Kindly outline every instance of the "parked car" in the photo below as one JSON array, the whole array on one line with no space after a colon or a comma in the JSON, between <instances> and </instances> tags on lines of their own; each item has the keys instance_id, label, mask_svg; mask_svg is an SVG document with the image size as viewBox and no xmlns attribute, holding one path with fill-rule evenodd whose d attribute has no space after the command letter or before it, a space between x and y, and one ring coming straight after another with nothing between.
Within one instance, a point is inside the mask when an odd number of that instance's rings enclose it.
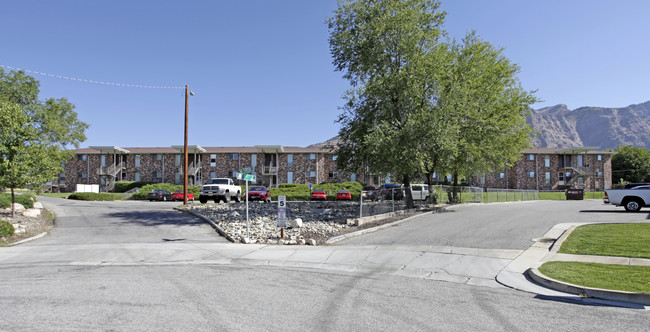
<instances>
[{"instance_id":1,"label":"parked car","mask_svg":"<svg viewBox=\"0 0 650 332\"><path fill-rule=\"evenodd\" d=\"M183 190L177 190L179 191L175 191L171 196L171 199L175 201L177 200L182 201L184 200L184 194ZM194 194L193 194L188 191L188 193L187 197L188 201L194 201Z\"/></svg>"},{"instance_id":2,"label":"parked car","mask_svg":"<svg viewBox=\"0 0 650 332\"><path fill-rule=\"evenodd\" d=\"M147 199L150 201L158 200L159 201L165 201L170 200L172 199L172 195L170 191L166 190L162 190L158 189L160 190L151 190L153 191L147 194Z\"/></svg>"},{"instance_id":3,"label":"parked car","mask_svg":"<svg viewBox=\"0 0 650 332\"><path fill-rule=\"evenodd\" d=\"M626 211L637 212L643 207L650 207L650 185L641 185L628 189L609 189L605 191L604 202L618 206L623 206Z\"/></svg>"},{"instance_id":4,"label":"parked car","mask_svg":"<svg viewBox=\"0 0 650 332\"><path fill-rule=\"evenodd\" d=\"M335 199L338 200L350 200L352 199L351 194L348 190L339 190L336 195Z\"/></svg>"},{"instance_id":5,"label":"parked car","mask_svg":"<svg viewBox=\"0 0 650 332\"><path fill-rule=\"evenodd\" d=\"M426 201L429 197L430 195L429 186L425 184L415 184L411 185L411 192L413 200L421 200Z\"/></svg>"},{"instance_id":6,"label":"parked car","mask_svg":"<svg viewBox=\"0 0 650 332\"><path fill-rule=\"evenodd\" d=\"M267 187L263 186L253 186L248 189L248 200L251 201L259 200L260 201L271 202L271 193Z\"/></svg>"},{"instance_id":7,"label":"parked car","mask_svg":"<svg viewBox=\"0 0 650 332\"><path fill-rule=\"evenodd\" d=\"M364 200L376 200L377 198L377 188L373 186L365 186L367 187L363 187L363 190L361 194Z\"/></svg>"},{"instance_id":8,"label":"parked car","mask_svg":"<svg viewBox=\"0 0 650 332\"><path fill-rule=\"evenodd\" d=\"M314 190L311 195L311 200L325 200L327 199L327 195L324 190L320 189L318 190Z\"/></svg>"},{"instance_id":9,"label":"parked car","mask_svg":"<svg viewBox=\"0 0 650 332\"><path fill-rule=\"evenodd\" d=\"M383 184L379 189L379 197L380 197L385 200L391 200L393 199L398 200L402 200L404 197L404 191L401 186L400 184Z\"/></svg>"}]
</instances>

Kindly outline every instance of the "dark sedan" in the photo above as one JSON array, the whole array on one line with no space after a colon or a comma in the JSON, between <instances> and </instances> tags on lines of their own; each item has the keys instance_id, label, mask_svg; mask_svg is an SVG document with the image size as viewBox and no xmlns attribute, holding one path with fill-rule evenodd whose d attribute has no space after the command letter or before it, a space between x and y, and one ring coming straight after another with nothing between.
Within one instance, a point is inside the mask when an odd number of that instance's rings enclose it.
<instances>
[{"instance_id":1,"label":"dark sedan","mask_svg":"<svg viewBox=\"0 0 650 332\"><path fill-rule=\"evenodd\" d=\"M167 190L151 190L153 191L147 194L147 199L150 201L158 200L159 201L163 201L172 200L171 196L172 196L171 192Z\"/></svg>"}]
</instances>

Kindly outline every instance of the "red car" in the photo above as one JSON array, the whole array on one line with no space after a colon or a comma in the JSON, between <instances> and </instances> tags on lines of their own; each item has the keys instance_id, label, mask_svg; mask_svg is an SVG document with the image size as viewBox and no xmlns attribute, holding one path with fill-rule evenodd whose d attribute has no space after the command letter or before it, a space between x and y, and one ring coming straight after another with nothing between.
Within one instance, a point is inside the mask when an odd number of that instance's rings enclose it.
<instances>
[{"instance_id":1,"label":"red car","mask_svg":"<svg viewBox=\"0 0 650 332\"><path fill-rule=\"evenodd\" d=\"M311 200L326 200L327 198L327 196L324 190L314 190L311 195Z\"/></svg>"},{"instance_id":2,"label":"red car","mask_svg":"<svg viewBox=\"0 0 650 332\"><path fill-rule=\"evenodd\" d=\"M249 188L248 193L248 200L251 201L258 200L260 201L271 202L271 194L267 187L263 186L254 186Z\"/></svg>"},{"instance_id":3,"label":"red car","mask_svg":"<svg viewBox=\"0 0 650 332\"><path fill-rule=\"evenodd\" d=\"M178 201L176 200L183 201L184 199L184 194L182 190L177 190L179 191L175 191L171 196L171 199L174 201ZM188 196L188 201L194 201L194 194L188 192L187 198Z\"/></svg>"},{"instance_id":4,"label":"red car","mask_svg":"<svg viewBox=\"0 0 650 332\"><path fill-rule=\"evenodd\" d=\"M335 199L338 200L350 200L352 199L351 194L348 190L342 190L338 191Z\"/></svg>"}]
</instances>

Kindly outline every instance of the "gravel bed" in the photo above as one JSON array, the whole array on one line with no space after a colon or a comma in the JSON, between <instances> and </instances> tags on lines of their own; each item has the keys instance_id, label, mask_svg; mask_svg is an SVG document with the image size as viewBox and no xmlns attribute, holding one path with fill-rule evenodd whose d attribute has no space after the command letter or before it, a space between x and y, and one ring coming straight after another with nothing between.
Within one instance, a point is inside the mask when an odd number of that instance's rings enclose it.
<instances>
[{"instance_id":1,"label":"gravel bed","mask_svg":"<svg viewBox=\"0 0 650 332\"><path fill-rule=\"evenodd\" d=\"M23 216L22 212L16 211L15 216L11 218L11 208L7 209L0 209L0 220L4 220L9 222L14 226L15 232L13 236L9 237L0 237L0 246L6 246L51 230L54 225L54 214L43 208L40 215L36 217L31 217Z\"/></svg>"}]
</instances>

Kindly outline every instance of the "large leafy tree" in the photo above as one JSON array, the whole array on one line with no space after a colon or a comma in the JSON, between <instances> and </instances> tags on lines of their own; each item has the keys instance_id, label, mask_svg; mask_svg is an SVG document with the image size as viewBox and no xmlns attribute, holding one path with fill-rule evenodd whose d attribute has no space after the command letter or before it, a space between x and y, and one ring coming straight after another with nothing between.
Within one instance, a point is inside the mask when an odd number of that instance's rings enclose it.
<instances>
[{"instance_id":1,"label":"large leafy tree","mask_svg":"<svg viewBox=\"0 0 650 332\"><path fill-rule=\"evenodd\" d=\"M12 71L7 73L0 68L0 187L11 188L12 198L12 203L15 202L13 189L28 186L38 186L56 177L62 170L62 163L70 159L74 153L68 148L77 146L86 139L84 132L88 125L78 119L73 105L64 98L58 99L51 98L44 101L38 100L39 88L39 82L21 71Z\"/></svg>"},{"instance_id":2,"label":"large leafy tree","mask_svg":"<svg viewBox=\"0 0 650 332\"><path fill-rule=\"evenodd\" d=\"M650 151L644 148L636 147L629 145L622 145L616 148L616 153L612 158L612 169L614 182L619 183L620 180L633 183L646 182L650 182Z\"/></svg>"},{"instance_id":3,"label":"large leafy tree","mask_svg":"<svg viewBox=\"0 0 650 332\"><path fill-rule=\"evenodd\" d=\"M338 150L340 168L352 171L367 168L373 173L388 174L401 179L408 188L412 178L421 174L426 160L426 149L420 147L432 133L425 127L438 120L430 116L433 109L431 97L435 92L435 65L441 54L440 49L441 27L445 13L440 10L438 0L359 0L340 2L338 8L329 20L330 38L330 49L336 70L341 71L353 87L346 96L347 101L338 120L342 125ZM407 204L412 205L411 193L407 190Z\"/></svg>"}]
</instances>

